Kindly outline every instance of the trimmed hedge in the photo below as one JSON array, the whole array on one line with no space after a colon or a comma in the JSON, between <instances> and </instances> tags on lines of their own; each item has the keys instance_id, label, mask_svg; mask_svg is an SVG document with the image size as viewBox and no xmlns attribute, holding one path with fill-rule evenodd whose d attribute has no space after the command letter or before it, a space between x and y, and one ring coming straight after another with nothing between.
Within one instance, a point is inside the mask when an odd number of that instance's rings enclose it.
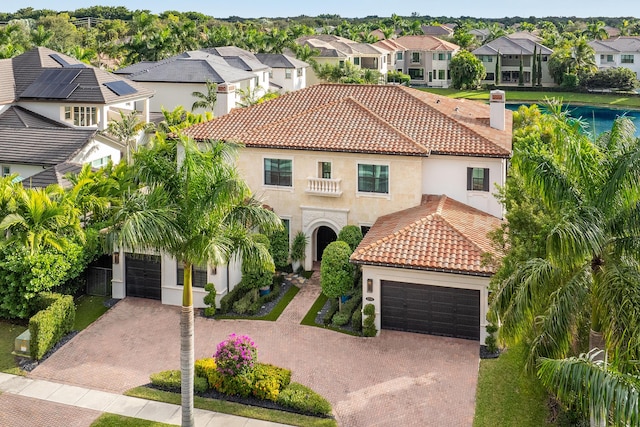
<instances>
[{"instance_id":1,"label":"trimmed hedge","mask_svg":"<svg viewBox=\"0 0 640 427\"><path fill-rule=\"evenodd\" d=\"M372 304L366 304L363 310L363 314L366 316L363 323L363 335L366 337L372 337L376 336L377 332L375 325L375 306Z\"/></svg>"},{"instance_id":2,"label":"trimmed hedge","mask_svg":"<svg viewBox=\"0 0 640 427\"><path fill-rule=\"evenodd\" d=\"M291 375L291 371L287 369L267 364L259 363L253 368L254 380L252 394L256 397L260 399L276 401L281 390L290 384Z\"/></svg>"},{"instance_id":3,"label":"trimmed hedge","mask_svg":"<svg viewBox=\"0 0 640 427\"><path fill-rule=\"evenodd\" d=\"M170 391L175 391L180 392L181 388L181 370L167 370L152 374L150 376L151 383L155 386ZM200 393L206 392L208 388L208 384L206 379L196 375L194 379L194 391Z\"/></svg>"},{"instance_id":4,"label":"trimmed hedge","mask_svg":"<svg viewBox=\"0 0 640 427\"><path fill-rule=\"evenodd\" d=\"M281 405L307 414L327 416L331 414L332 410L331 405L327 400L309 388L298 383L290 383L289 386L282 390L279 395L277 401Z\"/></svg>"},{"instance_id":5,"label":"trimmed hedge","mask_svg":"<svg viewBox=\"0 0 640 427\"><path fill-rule=\"evenodd\" d=\"M252 307L257 301L259 298L258 291L257 287L253 289L250 289L239 299L233 304L233 311L239 314L244 314L250 311Z\"/></svg>"},{"instance_id":6,"label":"trimmed hedge","mask_svg":"<svg viewBox=\"0 0 640 427\"><path fill-rule=\"evenodd\" d=\"M201 377L207 379L209 371L216 370L217 365L214 358L205 358L196 360L194 365L195 371L195 376Z\"/></svg>"},{"instance_id":7,"label":"trimmed hedge","mask_svg":"<svg viewBox=\"0 0 640 427\"><path fill-rule=\"evenodd\" d=\"M73 297L69 295L52 294L49 296L43 296L42 301L51 301L51 304L47 308L36 313L29 321L29 329L31 337L30 348L30 355L35 360L39 360L62 338L72 330L75 320L75 308Z\"/></svg>"},{"instance_id":8,"label":"trimmed hedge","mask_svg":"<svg viewBox=\"0 0 640 427\"><path fill-rule=\"evenodd\" d=\"M362 293L359 288L354 294L351 299L342 305L342 310L335 314L332 319L332 325L337 326L343 326L350 322L354 311L358 307L359 307L362 301Z\"/></svg>"},{"instance_id":9,"label":"trimmed hedge","mask_svg":"<svg viewBox=\"0 0 640 427\"><path fill-rule=\"evenodd\" d=\"M331 322L331 320L336 312L338 311L339 307L339 303L337 299L333 297L330 301L330 307L328 311L324 314L323 321L324 325L329 325Z\"/></svg>"},{"instance_id":10,"label":"trimmed hedge","mask_svg":"<svg viewBox=\"0 0 640 427\"><path fill-rule=\"evenodd\" d=\"M242 281L241 281L227 294L221 298L220 303L220 310L222 313L226 313L230 311L236 301L240 299L244 295L248 288L245 287Z\"/></svg>"},{"instance_id":11,"label":"trimmed hedge","mask_svg":"<svg viewBox=\"0 0 640 427\"><path fill-rule=\"evenodd\" d=\"M362 331L362 313L360 309L358 309L353 312L351 319L351 325L353 330L358 332Z\"/></svg>"}]
</instances>

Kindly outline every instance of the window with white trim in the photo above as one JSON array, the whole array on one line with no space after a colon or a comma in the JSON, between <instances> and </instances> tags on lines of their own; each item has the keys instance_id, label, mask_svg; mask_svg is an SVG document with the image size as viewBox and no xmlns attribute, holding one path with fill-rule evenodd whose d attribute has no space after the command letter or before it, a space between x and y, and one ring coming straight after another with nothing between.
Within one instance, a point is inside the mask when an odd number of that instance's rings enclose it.
<instances>
[{"instance_id":1,"label":"window with white trim","mask_svg":"<svg viewBox=\"0 0 640 427\"><path fill-rule=\"evenodd\" d=\"M469 167L467 170L467 191L482 191L489 192L489 169L485 168Z\"/></svg>"},{"instance_id":2,"label":"window with white trim","mask_svg":"<svg viewBox=\"0 0 640 427\"><path fill-rule=\"evenodd\" d=\"M297 70L296 68L297 76L298 77L302 77L303 75L303 68L298 68Z\"/></svg>"},{"instance_id":3,"label":"window with white trim","mask_svg":"<svg viewBox=\"0 0 640 427\"><path fill-rule=\"evenodd\" d=\"M285 69L285 79L291 79L292 77L292 73L291 69Z\"/></svg>"},{"instance_id":4,"label":"window with white trim","mask_svg":"<svg viewBox=\"0 0 640 427\"><path fill-rule=\"evenodd\" d=\"M360 57L354 57L354 65L360 65Z\"/></svg>"},{"instance_id":5,"label":"window with white trim","mask_svg":"<svg viewBox=\"0 0 640 427\"><path fill-rule=\"evenodd\" d=\"M0 168L1 168L2 176L3 178L8 176L11 175L11 170L10 166L6 165L1 165Z\"/></svg>"},{"instance_id":6,"label":"window with white trim","mask_svg":"<svg viewBox=\"0 0 640 427\"><path fill-rule=\"evenodd\" d=\"M207 281L207 265L202 266L192 265L192 287L202 288L206 285ZM182 262L178 262L177 271L177 286L184 286L184 266Z\"/></svg>"},{"instance_id":7,"label":"window with white trim","mask_svg":"<svg viewBox=\"0 0 640 427\"><path fill-rule=\"evenodd\" d=\"M420 53L418 52L412 52L412 63L419 63L420 61Z\"/></svg>"},{"instance_id":8,"label":"window with white trim","mask_svg":"<svg viewBox=\"0 0 640 427\"><path fill-rule=\"evenodd\" d=\"M396 55L396 60L399 61L403 60L403 52L397 52Z\"/></svg>"},{"instance_id":9,"label":"window with white trim","mask_svg":"<svg viewBox=\"0 0 640 427\"><path fill-rule=\"evenodd\" d=\"M109 155L92 161L91 164L92 168L93 167L99 168L105 166L111 159L111 155Z\"/></svg>"},{"instance_id":10,"label":"window with white trim","mask_svg":"<svg viewBox=\"0 0 640 427\"><path fill-rule=\"evenodd\" d=\"M625 54L621 55L621 63L626 64L633 64L634 62L634 55L632 54L623 55Z\"/></svg>"},{"instance_id":11,"label":"window with white trim","mask_svg":"<svg viewBox=\"0 0 640 427\"><path fill-rule=\"evenodd\" d=\"M318 162L318 177L325 179L331 179L331 162Z\"/></svg>"},{"instance_id":12,"label":"window with white trim","mask_svg":"<svg viewBox=\"0 0 640 427\"><path fill-rule=\"evenodd\" d=\"M64 119L67 121L71 121L76 126L83 127L90 126L94 126L98 124L97 113L97 107L77 106L64 106Z\"/></svg>"},{"instance_id":13,"label":"window with white trim","mask_svg":"<svg viewBox=\"0 0 640 427\"><path fill-rule=\"evenodd\" d=\"M389 165L369 164L358 164L358 192L372 193L389 194Z\"/></svg>"},{"instance_id":14,"label":"window with white trim","mask_svg":"<svg viewBox=\"0 0 640 427\"><path fill-rule=\"evenodd\" d=\"M264 158L264 185L292 187L292 159L276 159Z\"/></svg>"}]
</instances>

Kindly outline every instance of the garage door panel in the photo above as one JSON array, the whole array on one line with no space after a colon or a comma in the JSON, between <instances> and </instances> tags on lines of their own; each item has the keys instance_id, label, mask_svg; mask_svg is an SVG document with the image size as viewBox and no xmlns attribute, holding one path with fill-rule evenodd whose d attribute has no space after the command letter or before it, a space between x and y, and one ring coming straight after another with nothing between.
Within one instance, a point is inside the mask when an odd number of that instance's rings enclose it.
<instances>
[{"instance_id":1,"label":"garage door panel","mask_svg":"<svg viewBox=\"0 0 640 427\"><path fill-rule=\"evenodd\" d=\"M129 296L161 300L161 261L159 256L126 254L125 257L126 295Z\"/></svg>"},{"instance_id":2,"label":"garage door panel","mask_svg":"<svg viewBox=\"0 0 640 427\"><path fill-rule=\"evenodd\" d=\"M476 290L461 289L392 281L381 281L381 305L382 327L386 329L398 329L415 332L479 340L480 292Z\"/></svg>"}]
</instances>

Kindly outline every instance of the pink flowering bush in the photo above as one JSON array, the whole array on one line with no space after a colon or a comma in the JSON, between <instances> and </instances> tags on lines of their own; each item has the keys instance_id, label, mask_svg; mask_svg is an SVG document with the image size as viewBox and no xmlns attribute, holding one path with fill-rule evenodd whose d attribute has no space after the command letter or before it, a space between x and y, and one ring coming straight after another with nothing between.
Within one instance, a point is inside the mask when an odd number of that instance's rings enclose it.
<instances>
[{"instance_id":1,"label":"pink flowering bush","mask_svg":"<svg viewBox=\"0 0 640 427\"><path fill-rule=\"evenodd\" d=\"M251 372L257 360L257 349L255 343L247 336L239 336L235 334L231 334L226 340L219 343L214 356L216 363L216 368L222 375L235 376Z\"/></svg>"}]
</instances>

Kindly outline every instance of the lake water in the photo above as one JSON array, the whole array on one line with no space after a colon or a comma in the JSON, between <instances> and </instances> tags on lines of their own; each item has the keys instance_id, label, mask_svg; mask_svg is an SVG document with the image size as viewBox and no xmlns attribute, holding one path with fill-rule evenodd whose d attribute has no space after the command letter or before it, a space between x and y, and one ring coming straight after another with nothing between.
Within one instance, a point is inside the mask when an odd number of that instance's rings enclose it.
<instances>
[{"instance_id":1,"label":"lake water","mask_svg":"<svg viewBox=\"0 0 640 427\"><path fill-rule=\"evenodd\" d=\"M575 106L567 105L569 116L576 118L582 118L588 125L591 131L595 125L596 133L599 134L605 131L610 130L614 120L618 117L624 115L632 119L636 127L636 136L640 137L640 110L631 110L584 106ZM517 110L520 105L531 105L529 104L507 104L506 107L513 111ZM544 106L541 104L540 108L544 113Z\"/></svg>"}]
</instances>

